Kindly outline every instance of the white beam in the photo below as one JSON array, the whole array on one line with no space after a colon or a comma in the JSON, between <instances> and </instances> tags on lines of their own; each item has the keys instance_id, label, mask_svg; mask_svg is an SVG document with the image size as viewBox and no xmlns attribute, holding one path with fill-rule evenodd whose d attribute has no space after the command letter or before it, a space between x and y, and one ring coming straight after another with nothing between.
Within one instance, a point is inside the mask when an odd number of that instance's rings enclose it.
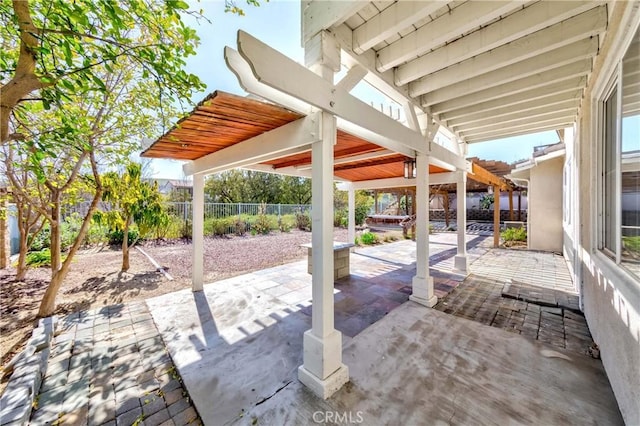
<instances>
[{"instance_id":1,"label":"white beam","mask_svg":"<svg viewBox=\"0 0 640 426\"><path fill-rule=\"evenodd\" d=\"M272 88L258 81L253 74L250 66L242 56L235 50L225 45L224 52L225 61L228 67L236 76L240 85L246 92L251 93L278 104L304 115L309 114L314 110L309 104L294 97Z\"/></svg>"},{"instance_id":2,"label":"white beam","mask_svg":"<svg viewBox=\"0 0 640 426\"><path fill-rule=\"evenodd\" d=\"M297 168L293 167L274 168L273 166L266 164L253 164L251 165L243 166L242 169L247 170L258 171L266 173L276 174L280 175L300 177L311 178L312 176L310 169L308 170L301 170ZM337 179L334 175L334 179L337 180Z\"/></svg>"},{"instance_id":3,"label":"white beam","mask_svg":"<svg viewBox=\"0 0 640 426\"><path fill-rule=\"evenodd\" d=\"M558 94L536 100L529 103L523 103L486 111L482 110L476 113L463 116L456 119L448 120L443 115L442 119L447 120L447 124L456 129L463 125L468 125L481 124L486 121L499 120L505 117L525 117L529 114L536 114L543 113L575 107L577 108L580 104L580 99L574 98L569 98L564 94Z\"/></svg>"},{"instance_id":4,"label":"white beam","mask_svg":"<svg viewBox=\"0 0 640 426\"><path fill-rule=\"evenodd\" d=\"M355 52L360 54L397 33L409 27L415 22L427 17L432 13L444 6L442 2L407 1L403 1L394 4L381 12L357 28L353 32L353 47Z\"/></svg>"},{"instance_id":5,"label":"white beam","mask_svg":"<svg viewBox=\"0 0 640 426\"><path fill-rule=\"evenodd\" d=\"M423 54L462 34L474 29L519 7L528 1L469 1L453 9L448 13L406 35L395 42L377 52L378 58L378 71L383 72Z\"/></svg>"},{"instance_id":6,"label":"white beam","mask_svg":"<svg viewBox=\"0 0 640 426\"><path fill-rule=\"evenodd\" d=\"M407 120L408 126L415 131L419 132L421 131L419 122L415 111L415 107L412 102L406 101L402 104Z\"/></svg>"},{"instance_id":7,"label":"white beam","mask_svg":"<svg viewBox=\"0 0 640 426\"><path fill-rule=\"evenodd\" d=\"M511 96L523 92L530 92L531 90L543 88L557 83L574 81L578 78L589 74L591 70L591 60L587 59L582 61L570 64L544 72L533 75L497 86L465 95L452 98L449 95L443 96L448 99L439 99L439 104L447 103L448 108L452 108L457 109ZM426 102L430 102L430 95L428 94L423 97Z\"/></svg>"},{"instance_id":8,"label":"white beam","mask_svg":"<svg viewBox=\"0 0 640 426\"><path fill-rule=\"evenodd\" d=\"M359 55L354 52L352 46L352 31L344 24L333 29L333 34L340 45L342 50L342 61L346 66L350 68L357 65L364 67L368 72L365 80L373 87L388 97L401 105L408 103L413 104L421 113L425 112L420 104L408 95L408 86L399 87L395 85L393 71L379 72L376 68L376 53L371 50L367 50L363 54ZM446 130L452 133L450 129Z\"/></svg>"},{"instance_id":9,"label":"white beam","mask_svg":"<svg viewBox=\"0 0 640 426\"><path fill-rule=\"evenodd\" d=\"M534 123L529 127L521 128L521 129L498 132L491 134L487 134L466 138L467 143L475 143L496 140L509 137L531 134L551 130L555 130L561 128L570 126L575 123L572 121L568 121L564 123L549 123L542 125L538 123Z\"/></svg>"},{"instance_id":10,"label":"white beam","mask_svg":"<svg viewBox=\"0 0 640 426\"><path fill-rule=\"evenodd\" d=\"M390 188L395 188L412 187L416 186L416 179L406 179L402 177L396 178L375 179L371 180L352 182L353 188L357 190L383 189ZM430 185L435 185L455 183L456 181L456 172L444 172L440 173L430 173ZM429 160L432 164L432 159Z\"/></svg>"},{"instance_id":11,"label":"white beam","mask_svg":"<svg viewBox=\"0 0 640 426\"><path fill-rule=\"evenodd\" d=\"M309 145L321 139L319 112L300 119L213 153L207 155L184 165L183 170L187 176L199 173L209 174L256 163L268 161L284 156L305 151L310 149Z\"/></svg>"},{"instance_id":12,"label":"white beam","mask_svg":"<svg viewBox=\"0 0 640 426\"><path fill-rule=\"evenodd\" d=\"M483 102L470 106L460 108L456 99L431 106L431 110L437 114L443 114L449 119L456 118L470 114L495 109L512 105L530 102L535 100L553 95L566 94L565 99L580 97L582 93L582 89L586 86L587 80L586 76L538 88L529 90L513 95L498 99Z\"/></svg>"},{"instance_id":13,"label":"white beam","mask_svg":"<svg viewBox=\"0 0 640 426\"><path fill-rule=\"evenodd\" d=\"M428 81L429 91L457 83L466 79L499 69L526 59L546 53L558 48L598 34L606 29L607 21L606 6L601 6L537 32L468 59L432 73L425 79L424 84ZM398 84L403 84L414 79L421 77L420 73L415 73L408 77L402 77L398 70L396 77L401 79Z\"/></svg>"},{"instance_id":14,"label":"white beam","mask_svg":"<svg viewBox=\"0 0 640 426\"><path fill-rule=\"evenodd\" d=\"M542 114L535 117L534 116L516 119L503 120L496 120L481 127L475 126L461 127L460 132L468 137L473 137L479 134L491 133L497 131L507 131L525 126L529 126L535 124L539 124L558 121L565 122L574 120L577 114L577 108L572 108L565 111L554 111L550 113Z\"/></svg>"},{"instance_id":15,"label":"white beam","mask_svg":"<svg viewBox=\"0 0 640 426\"><path fill-rule=\"evenodd\" d=\"M253 74L250 66L238 52L229 47L225 47L225 59L228 66L237 77L241 87L249 93L257 95L295 111L307 115L314 109L308 103L280 91L258 81ZM338 128L346 132L358 137L394 151L411 157L415 156L415 151L387 137L379 135L366 129L364 129L338 117Z\"/></svg>"},{"instance_id":16,"label":"white beam","mask_svg":"<svg viewBox=\"0 0 640 426\"><path fill-rule=\"evenodd\" d=\"M336 159L334 159L334 165L346 164L364 160L367 160L384 157L386 156L397 155L397 153L390 150L385 149L383 150L350 156ZM304 164L306 165L293 166L300 170L311 170L311 164Z\"/></svg>"},{"instance_id":17,"label":"white beam","mask_svg":"<svg viewBox=\"0 0 640 426\"><path fill-rule=\"evenodd\" d=\"M302 46L304 44L321 31L340 24L363 8L368 3L359 1L326 1L317 0L309 2L302 2Z\"/></svg>"},{"instance_id":18,"label":"white beam","mask_svg":"<svg viewBox=\"0 0 640 426\"><path fill-rule=\"evenodd\" d=\"M392 140L412 150L433 155L457 167L462 168L463 159L446 149L433 144L430 148L422 135L369 106L344 90L310 71L279 52L244 32L238 31L238 45L240 54L251 64L251 69L255 77L261 82L306 102L334 115L362 129L366 129L387 139Z\"/></svg>"},{"instance_id":19,"label":"white beam","mask_svg":"<svg viewBox=\"0 0 640 426\"><path fill-rule=\"evenodd\" d=\"M396 84L402 85L421 77L443 69L525 37L533 38L532 34L558 23L575 15L594 7L594 3L590 1L562 1L554 2L544 1L535 3L494 23L468 35L459 38L443 47L426 54L413 61L398 67L396 71ZM588 31L594 20L586 20L583 24L579 19L567 25L581 25L580 31ZM552 31L552 27L540 33ZM606 8L604 10L606 19Z\"/></svg>"},{"instance_id":20,"label":"white beam","mask_svg":"<svg viewBox=\"0 0 640 426\"><path fill-rule=\"evenodd\" d=\"M356 64L350 68L345 76L338 82L336 86L341 88L346 91L349 92L362 80L366 77L367 73L368 73L366 69L360 65Z\"/></svg>"},{"instance_id":21,"label":"white beam","mask_svg":"<svg viewBox=\"0 0 640 426\"><path fill-rule=\"evenodd\" d=\"M559 68L569 67L573 64L581 64L580 71L584 69L591 70L592 58L598 52L598 39L594 37L576 42L543 55L534 57L480 76L474 77L449 86L431 91L425 98L428 105L434 104L498 86L515 81L541 73L550 72ZM428 80L420 79L410 84L410 93L413 97L429 92ZM570 71L565 69L567 74L574 73L577 71Z\"/></svg>"}]
</instances>

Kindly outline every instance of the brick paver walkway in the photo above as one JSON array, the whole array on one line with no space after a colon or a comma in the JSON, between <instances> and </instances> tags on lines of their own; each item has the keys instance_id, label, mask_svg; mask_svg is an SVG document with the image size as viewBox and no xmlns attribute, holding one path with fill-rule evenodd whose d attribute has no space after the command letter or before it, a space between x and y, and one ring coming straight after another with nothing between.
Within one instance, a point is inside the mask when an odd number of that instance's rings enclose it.
<instances>
[{"instance_id":1,"label":"brick paver walkway","mask_svg":"<svg viewBox=\"0 0 640 426\"><path fill-rule=\"evenodd\" d=\"M464 282L454 289L436 305L434 309L522 335L556 347L566 349L577 353L586 354L593 341L583 314L579 311L577 294L566 290L558 290L559 286L569 288L569 284L552 280L548 281L546 285L540 280L534 280L538 285L530 285L520 282L514 285L510 279L496 278L494 273L490 275L478 275L480 268L472 267L473 273L466 278ZM553 254L537 254L549 258L553 262ZM479 260L486 266L485 256Z\"/></svg>"},{"instance_id":2,"label":"brick paver walkway","mask_svg":"<svg viewBox=\"0 0 640 426\"><path fill-rule=\"evenodd\" d=\"M37 409L32 412L31 425L54 424L97 425L171 425L202 424L186 393L144 301L123 305L116 305L95 310L75 313L61 319L57 336L54 341L45 379L36 402Z\"/></svg>"}]
</instances>

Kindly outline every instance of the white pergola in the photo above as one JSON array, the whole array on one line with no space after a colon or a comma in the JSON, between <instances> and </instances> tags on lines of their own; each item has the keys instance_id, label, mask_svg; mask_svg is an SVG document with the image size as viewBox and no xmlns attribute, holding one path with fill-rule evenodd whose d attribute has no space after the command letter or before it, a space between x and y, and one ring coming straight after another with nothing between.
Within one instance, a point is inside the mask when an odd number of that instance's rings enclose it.
<instances>
[{"instance_id":1,"label":"white pergola","mask_svg":"<svg viewBox=\"0 0 640 426\"><path fill-rule=\"evenodd\" d=\"M473 168L464 158L467 144L546 130L568 129L575 123L583 92L608 21L607 2L592 1L302 1L302 42L305 48L305 68L245 32L238 32L237 49L225 48L225 60L246 91L300 114L301 118L241 142L193 160L183 170L194 177L193 232L193 291L203 289L203 233L204 175L239 167L312 178L312 202L313 300L312 327L304 336L304 363L299 369L299 379L321 397L327 398L348 381L348 369L342 362L341 334L334 328L333 286L333 182L338 179L341 188L349 191L349 236L354 237L354 190L360 189L416 186L416 269L411 300L432 308L437 301L429 273L428 199L430 183L457 183L458 212L465 211L466 178ZM371 162L394 154L416 159L417 178L346 179L338 174L339 165ZM373 108L349 93L363 79L403 107L406 125ZM339 130L377 145L381 149L338 157L333 154ZM458 249L454 266L466 273L465 214L458 214ZM276 167L273 160L311 151L310 164ZM453 143L443 147L433 139L438 131L448 134ZM333 81L341 68L347 70L341 81ZM429 174L430 167L436 167L440 173Z\"/></svg>"}]
</instances>

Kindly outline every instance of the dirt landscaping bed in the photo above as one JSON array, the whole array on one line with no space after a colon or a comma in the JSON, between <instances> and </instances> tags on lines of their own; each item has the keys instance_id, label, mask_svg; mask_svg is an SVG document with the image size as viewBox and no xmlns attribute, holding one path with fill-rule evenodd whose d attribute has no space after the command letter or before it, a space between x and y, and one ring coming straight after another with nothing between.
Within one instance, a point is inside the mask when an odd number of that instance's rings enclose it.
<instances>
[{"instance_id":1,"label":"dirt landscaping bed","mask_svg":"<svg viewBox=\"0 0 640 426\"><path fill-rule=\"evenodd\" d=\"M137 300L141 300L191 287L191 243L187 241L147 242L140 246L172 276L174 280L169 280L142 254L136 250L131 250L130 271L121 273L121 252L116 248L107 247L84 250L76 255L69 273L57 297L57 315ZM306 250L299 245L311 242L311 233L294 230L288 233L275 233L268 235L205 238L205 282L211 282L305 258ZM37 268L28 271L26 281L15 282L15 269L0 270L0 356L2 366L23 346L31 332L39 305L49 281L50 270L46 268ZM347 233L346 229L335 229L334 239L346 242Z\"/></svg>"}]
</instances>

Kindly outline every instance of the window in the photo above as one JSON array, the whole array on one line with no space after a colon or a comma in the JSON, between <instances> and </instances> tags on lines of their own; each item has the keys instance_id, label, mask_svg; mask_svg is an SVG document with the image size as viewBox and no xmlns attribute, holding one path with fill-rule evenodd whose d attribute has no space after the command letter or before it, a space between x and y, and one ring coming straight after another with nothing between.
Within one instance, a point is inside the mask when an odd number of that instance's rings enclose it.
<instances>
[{"instance_id":1,"label":"window","mask_svg":"<svg viewBox=\"0 0 640 426\"><path fill-rule=\"evenodd\" d=\"M621 132L621 181L620 185L621 225L621 264L635 275L640 278L640 27L634 37L631 44L626 53L622 65Z\"/></svg>"},{"instance_id":2,"label":"window","mask_svg":"<svg viewBox=\"0 0 640 426\"><path fill-rule=\"evenodd\" d=\"M640 279L640 29L638 29L623 59L617 80L606 94L601 104L602 144L602 212L600 249L627 270Z\"/></svg>"}]
</instances>

